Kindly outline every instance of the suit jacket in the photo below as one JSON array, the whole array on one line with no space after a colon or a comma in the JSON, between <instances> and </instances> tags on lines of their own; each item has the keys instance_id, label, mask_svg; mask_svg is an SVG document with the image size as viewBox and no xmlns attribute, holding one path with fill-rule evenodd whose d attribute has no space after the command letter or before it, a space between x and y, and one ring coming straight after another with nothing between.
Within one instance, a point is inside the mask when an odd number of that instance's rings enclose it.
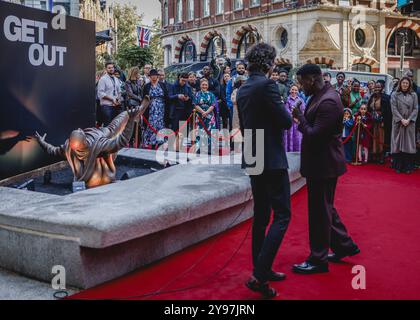
<instances>
[{"instance_id":1,"label":"suit jacket","mask_svg":"<svg viewBox=\"0 0 420 320\"><path fill-rule=\"evenodd\" d=\"M390 135L392 127L392 118L391 101L391 97L387 94L383 93L381 99L381 107L382 115L384 120L385 134L385 143L389 145L390 143Z\"/></svg>"},{"instance_id":2,"label":"suit jacket","mask_svg":"<svg viewBox=\"0 0 420 320\"><path fill-rule=\"evenodd\" d=\"M384 122L385 123L389 124L389 126L392 126L392 118L391 103L391 99L389 95L385 93L382 93L381 98L381 111ZM375 95L371 95L367 103L367 105L369 108L372 102L372 101L375 97ZM372 112L372 109L368 111Z\"/></svg>"},{"instance_id":3,"label":"suit jacket","mask_svg":"<svg viewBox=\"0 0 420 320\"><path fill-rule=\"evenodd\" d=\"M293 123L290 115L285 108L277 85L275 81L266 78L265 74L260 72L250 73L248 80L239 89L237 96L238 113L242 134L244 137L244 129L252 129L252 145L253 155L255 155L256 145L256 129L264 129L264 170L283 169L288 169L288 164L286 154L283 144L283 134L285 129L289 129ZM253 167L256 165L250 164L246 164L243 156L242 167Z\"/></svg>"},{"instance_id":4,"label":"suit jacket","mask_svg":"<svg viewBox=\"0 0 420 320\"><path fill-rule=\"evenodd\" d=\"M169 95L170 103L170 118L172 119L176 110L181 110L185 111L186 114L190 114L192 111L192 101L194 97L192 91L191 87L186 84L183 86L180 85L178 79L173 86L172 84L172 90ZM189 100L185 102L180 100L178 97L179 94L186 95L189 97Z\"/></svg>"},{"instance_id":5,"label":"suit jacket","mask_svg":"<svg viewBox=\"0 0 420 320\"><path fill-rule=\"evenodd\" d=\"M330 84L325 84L324 88L317 94L311 98L305 110L305 113L300 115L298 119L300 123L297 129L303 133L301 152L301 172L302 176L312 178L327 178L338 177L346 172L346 165L343 146L341 142L341 138L343 127L343 118L344 108L342 103L340 97Z\"/></svg>"}]
</instances>

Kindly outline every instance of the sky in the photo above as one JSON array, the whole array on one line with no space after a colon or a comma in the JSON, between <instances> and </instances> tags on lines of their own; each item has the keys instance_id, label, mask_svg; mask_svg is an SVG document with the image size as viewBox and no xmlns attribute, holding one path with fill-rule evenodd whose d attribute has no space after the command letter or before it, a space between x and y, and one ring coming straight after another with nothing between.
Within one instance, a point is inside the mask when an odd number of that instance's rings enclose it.
<instances>
[{"instance_id":1,"label":"sky","mask_svg":"<svg viewBox=\"0 0 420 320\"><path fill-rule=\"evenodd\" d=\"M147 25L152 25L154 17L155 18L160 18L161 16L160 4L159 0L110 0L111 3L121 3L119 4L131 3L137 6L138 10L138 13L143 14L143 23Z\"/></svg>"}]
</instances>

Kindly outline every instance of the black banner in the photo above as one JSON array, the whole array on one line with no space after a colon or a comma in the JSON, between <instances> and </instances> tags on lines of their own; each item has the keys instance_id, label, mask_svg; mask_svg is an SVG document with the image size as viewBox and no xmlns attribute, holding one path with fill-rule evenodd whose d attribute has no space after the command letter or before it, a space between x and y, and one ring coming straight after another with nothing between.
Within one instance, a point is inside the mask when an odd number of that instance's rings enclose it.
<instances>
[{"instance_id":1,"label":"black banner","mask_svg":"<svg viewBox=\"0 0 420 320\"><path fill-rule=\"evenodd\" d=\"M55 145L63 144L73 129L94 126L95 114L95 26L94 22L0 1L0 130L0 180L47 164L57 160L45 155L34 139L26 139L37 131L41 134L47 133L46 141Z\"/></svg>"}]
</instances>

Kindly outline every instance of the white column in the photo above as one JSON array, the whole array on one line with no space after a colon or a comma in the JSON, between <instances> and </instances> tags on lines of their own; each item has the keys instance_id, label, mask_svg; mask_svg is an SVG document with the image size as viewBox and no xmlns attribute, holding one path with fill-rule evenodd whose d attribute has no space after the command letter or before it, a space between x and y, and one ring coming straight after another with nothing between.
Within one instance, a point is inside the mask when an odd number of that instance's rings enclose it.
<instances>
[{"instance_id":1,"label":"white column","mask_svg":"<svg viewBox=\"0 0 420 320\"><path fill-rule=\"evenodd\" d=\"M295 12L291 17L292 21L291 39L292 43L291 42L292 49L292 63L295 68L298 65L299 61L298 42L299 44L298 37L299 39L298 20L298 16Z\"/></svg>"},{"instance_id":2,"label":"white column","mask_svg":"<svg viewBox=\"0 0 420 320\"><path fill-rule=\"evenodd\" d=\"M174 63L175 61L175 49L177 45L176 39L173 35L171 38L172 47L171 45L170 58L170 65ZM176 61L177 64L180 61Z\"/></svg>"},{"instance_id":3,"label":"white column","mask_svg":"<svg viewBox=\"0 0 420 320\"><path fill-rule=\"evenodd\" d=\"M344 71L349 69L351 52L350 51L350 28L350 17L348 13L344 11L343 15L342 24L341 29L342 27L342 53L343 67ZM343 16L346 15L347 17Z\"/></svg>"},{"instance_id":4,"label":"white column","mask_svg":"<svg viewBox=\"0 0 420 320\"><path fill-rule=\"evenodd\" d=\"M269 26L269 20L268 15L264 20L264 42L267 43L271 43L271 34Z\"/></svg>"},{"instance_id":5,"label":"white column","mask_svg":"<svg viewBox=\"0 0 420 320\"><path fill-rule=\"evenodd\" d=\"M385 16L381 14L379 18L379 22L378 41L378 46L380 69L380 73L387 73L386 67L387 63L386 64L387 60L386 54L387 50L386 37L386 29Z\"/></svg>"},{"instance_id":6,"label":"white column","mask_svg":"<svg viewBox=\"0 0 420 320\"><path fill-rule=\"evenodd\" d=\"M196 62L199 62L200 60L201 47L201 43L202 39L200 39L200 32L196 30L194 42L196 46L197 58ZM191 38L193 38L192 36Z\"/></svg>"},{"instance_id":7,"label":"white column","mask_svg":"<svg viewBox=\"0 0 420 320\"><path fill-rule=\"evenodd\" d=\"M165 68L169 66L168 61L168 57L169 53L168 50L168 46L165 46L164 49L164 66Z\"/></svg>"},{"instance_id":8,"label":"white column","mask_svg":"<svg viewBox=\"0 0 420 320\"><path fill-rule=\"evenodd\" d=\"M226 28L227 28L226 37L228 37L224 40L226 41L227 57L230 57L228 58L233 59L237 57L233 57L231 52L232 48L232 38L233 40L232 31L232 24L228 24Z\"/></svg>"}]
</instances>

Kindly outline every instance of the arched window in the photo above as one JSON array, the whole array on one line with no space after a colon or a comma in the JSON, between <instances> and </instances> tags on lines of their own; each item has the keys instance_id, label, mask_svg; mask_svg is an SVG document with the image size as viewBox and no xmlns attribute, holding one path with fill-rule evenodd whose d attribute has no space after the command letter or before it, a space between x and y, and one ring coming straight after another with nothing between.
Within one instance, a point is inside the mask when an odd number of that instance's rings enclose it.
<instances>
[{"instance_id":1,"label":"arched window","mask_svg":"<svg viewBox=\"0 0 420 320\"><path fill-rule=\"evenodd\" d=\"M212 59L226 54L226 47L224 39L220 36L214 36L210 41L207 47L207 51L206 54L207 60L212 60Z\"/></svg>"},{"instance_id":2,"label":"arched window","mask_svg":"<svg viewBox=\"0 0 420 320\"><path fill-rule=\"evenodd\" d=\"M188 63L196 61L196 57L197 57L195 44L190 40L186 42L185 42L182 47L180 53L179 63Z\"/></svg>"},{"instance_id":3,"label":"arched window","mask_svg":"<svg viewBox=\"0 0 420 320\"><path fill-rule=\"evenodd\" d=\"M355 31L355 40L356 44L360 47L364 47L364 46L366 42L366 34L363 29L359 28Z\"/></svg>"},{"instance_id":4,"label":"arched window","mask_svg":"<svg viewBox=\"0 0 420 320\"><path fill-rule=\"evenodd\" d=\"M352 67L352 71L367 72L371 72L371 66L366 64L362 64L358 63L360 64L353 64Z\"/></svg>"},{"instance_id":5,"label":"arched window","mask_svg":"<svg viewBox=\"0 0 420 320\"><path fill-rule=\"evenodd\" d=\"M186 20L190 20L189 21L194 19L194 0L187 0L187 11L188 19Z\"/></svg>"},{"instance_id":6,"label":"arched window","mask_svg":"<svg viewBox=\"0 0 420 320\"><path fill-rule=\"evenodd\" d=\"M177 22L182 22L182 16L183 12L182 7L182 0L177 0L176 3L176 22L179 23Z\"/></svg>"},{"instance_id":7,"label":"arched window","mask_svg":"<svg viewBox=\"0 0 420 320\"><path fill-rule=\"evenodd\" d=\"M238 47L237 56L237 58L244 58L247 51L251 46L261 41L261 38L258 32L254 31L249 31L244 34L240 40Z\"/></svg>"},{"instance_id":8,"label":"arched window","mask_svg":"<svg viewBox=\"0 0 420 320\"><path fill-rule=\"evenodd\" d=\"M275 34L275 40L277 47L281 50L285 49L287 46L289 41L288 32L285 28L282 27L278 29Z\"/></svg>"},{"instance_id":9,"label":"arched window","mask_svg":"<svg viewBox=\"0 0 420 320\"><path fill-rule=\"evenodd\" d=\"M167 26L169 23L169 18L168 5L167 1L165 1L164 6L163 18L163 22L164 26Z\"/></svg>"},{"instance_id":10,"label":"arched window","mask_svg":"<svg viewBox=\"0 0 420 320\"><path fill-rule=\"evenodd\" d=\"M412 30L407 28L399 28L392 34L388 46L388 55L392 55L399 56L401 53L401 48L405 38L405 56L412 57L420 57L420 40L416 33Z\"/></svg>"}]
</instances>

